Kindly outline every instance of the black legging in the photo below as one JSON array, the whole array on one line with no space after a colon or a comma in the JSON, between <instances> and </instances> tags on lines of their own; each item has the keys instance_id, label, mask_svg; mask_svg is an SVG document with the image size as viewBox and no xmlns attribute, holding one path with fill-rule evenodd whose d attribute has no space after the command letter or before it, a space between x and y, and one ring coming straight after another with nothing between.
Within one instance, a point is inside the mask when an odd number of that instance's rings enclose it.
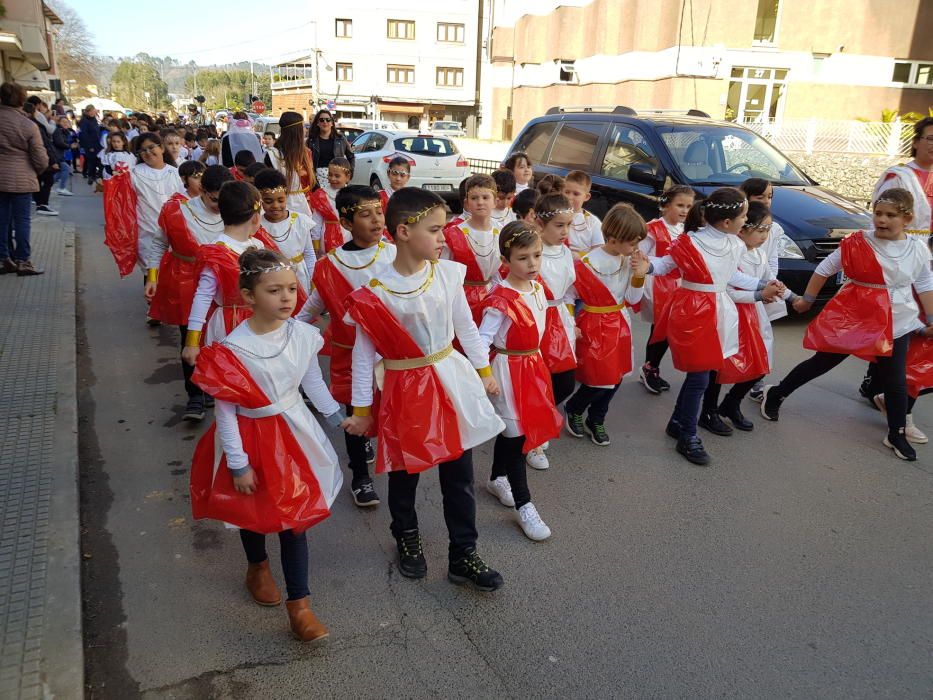
<instances>
[{"instance_id":1,"label":"black legging","mask_svg":"<svg viewBox=\"0 0 933 700\"><path fill-rule=\"evenodd\" d=\"M192 376L196 367L181 359L185 387L187 395L189 399L196 398L200 396L203 397L203 392L192 380ZM181 350L184 351L187 332L187 326L182 324L179 328L181 343Z\"/></svg>"},{"instance_id":2,"label":"black legging","mask_svg":"<svg viewBox=\"0 0 933 700\"><path fill-rule=\"evenodd\" d=\"M296 535L291 529L279 532L281 563L285 580L288 600L298 600L309 596L308 580L309 566L309 558L306 531ZM265 535L241 528L240 533L241 540L248 562L254 564L263 562L268 558L265 543Z\"/></svg>"},{"instance_id":3,"label":"black legging","mask_svg":"<svg viewBox=\"0 0 933 700\"><path fill-rule=\"evenodd\" d=\"M669 346L666 338L651 344L650 339L654 333L655 326L652 324L649 334L649 341L646 346L646 351L645 355L647 364L654 369L658 369L663 358L667 351Z\"/></svg>"},{"instance_id":4,"label":"black legging","mask_svg":"<svg viewBox=\"0 0 933 700\"><path fill-rule=\"evenodd\" d=\"M877 358L875 371L878 375L879 386L883 387L889 431L896 433L905 427L908 402L906 379L906 357L911 335L907 334L894 340L891 356ZM787 397L801 386L833 369L847 358L846 354L818 352L810 358L800 363L776 386L770 390L778 397Z\"/></svg>"},{"instance_id":5,"label":"black legging","mask_svg":"<svg viewBox=\"0 0 933 700\"><path fill-rule=\"evenodd\" d=\"M564 372L556 373L551 374L552 387L554 396L555 406L558 406L572 394L576 386L575 377L575 370L569 370Z\"/></svg>"},{"instance_id":6,"label":"black legging","mask_svg":"<svg viewBox=\"0 0 933 700\"><path fill-rule=\"evenodd\" d=\"M494 444L494 453L491 480L503 476L507 477L517 509L530 502L530 492L528 487L525 458L522 449L525 440L525 436L511 437L505 437L500 434Z\"/></svg>"},{"instance_id":7,"label":"black legging","mask_svg":"<svg viewBox=\"0 0 933 700\"><path fill-rule=\"evenodd\" d=\"M722 385L718 383L718 372L712 372L709 384L704 395L703 407L702 409L704 413L716 412L720 406L719 397L722 389ZM734 384L726 394L726 398L723 403L730 403L738 406L755 384L763 378L763 376L742 383Z\"/></svg>"},{"instance_id":8,"label":"black legging","mask_svg":"<svg viewBox=\"0 0 933 700\"><path fill-rule=\"evenodd\" d=\"M48 169L43 174L38 176L39 186L39 190L33 193L33 199L37 206L48 206L52 189L54 182L55 171Z\"/></svg>"}]
</instances>

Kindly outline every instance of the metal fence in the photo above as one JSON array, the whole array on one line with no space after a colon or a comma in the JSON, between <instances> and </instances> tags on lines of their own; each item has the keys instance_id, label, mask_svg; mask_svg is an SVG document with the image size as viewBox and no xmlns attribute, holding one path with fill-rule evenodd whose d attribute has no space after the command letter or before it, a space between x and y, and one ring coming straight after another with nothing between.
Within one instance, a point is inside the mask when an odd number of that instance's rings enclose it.
<instances>
[{"instance_id":1,"label":"metal fence","mask_svg":"<svg viewBox=\"0 0 933 700\"><path fill-rule=\"evenodd\" d=\"M764 121L759 120L749 121L743 125L767 139L781 150L809 153L845 153L875 155L909 156L913 134L912 125L901 121L887 122L872 122L852 120L794 119Z\"/></svg>"},{"instance_id":2,"label":"metal fence","mask_svg":"<svg viewBox=\"0 0 933 700\"><path fill-rule=\"evenodd\" d=\"M478 159L467 157L470 164L471 173L474 175L479 174L490 174L499 169L501 164L498 160Z\"/></svg>"}]
</instances>

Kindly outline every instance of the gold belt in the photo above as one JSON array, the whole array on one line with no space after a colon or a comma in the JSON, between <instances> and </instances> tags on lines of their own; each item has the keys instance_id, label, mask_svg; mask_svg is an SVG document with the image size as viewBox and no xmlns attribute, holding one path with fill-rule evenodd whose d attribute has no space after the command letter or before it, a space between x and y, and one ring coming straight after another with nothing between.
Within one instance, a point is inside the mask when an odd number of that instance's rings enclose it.
<instances>
[{"instance_id":1,"label":"gold belt","mask_svg":"<svg viewBox=\"0 0 933 700\"><path fill-rule=\"evenodd\" d=\"M388 370L406 370L427 367L436 364L450 355L453 351L453 345L448 345L447 347L437 352L421 357L406 359L393 359L383 358L384 367Z\"/></svg>"},{"instance_id":2,"label":"gold belt","mask_svg":"<svg viewBox=\"0 0 933 700\"><path fill-rule=\"evenodd\" d=\"M584 304L582 310L592 313L601 314L612 313L618 311L620 311L625 308L625 303L608 306L591 306Z\"/></svg>"},{"instance_id":3,"label":"gold belt","mask_svg":"<svg viewBox=\"0 0 933 700\"><path fill-rule=\"evenodd\" d=\"M332 346L344 349L351 350L353 349L353 346L340 343L331 339L331 344Z\"/></svg>"},{"instance_id":4,"label":"gold belt","mask_svg":"<svg viewBox=\"0 0 933 700\"><path fill-rule=\"evenodd\" d=\"M464 280L464 286L479 287L485 287L489 285L489 280L483 281L476 281Z\"/></svg>"},{"instance_id":5,"label":"gold belt","mask_svg":"<svg viewBox=\"0 0 933 700\"><path fill-rule=\"evenodd\" d=\"M931 231L927 229L906 229L906 233L910 235L927 235L927 236L931 235Z\"/></svg>"},{"instance_id":6,"label":"gold belt","mask_svg":"<svg viewBox=\"0 0 933 700\"><path fill-rule=\"evenodd\" d=\"M289 257L290 262L295 263L299 263L303 261L304 259L304 254L302 253L290 258Z\"/></svg>"},{"instance_id":7,"label":"gold belt","mask_svg":"<svg viewBox=\"0 0 933 700\"><path fill-rule=\"evenodd\" d=\"M196 258L192 256L185 256L178 253L173 250L170 252L172 256L185 262L190 263L196 263Z\"/></svg>"},{"instance_id":8,"label":"gold belt","mask_svg":"<svg viewBox=\"0 0 933 700\"><path fill-rule=\"evenodd\" d=\"M539 352L539 348L533 348L535 349L521 351L517 350L509 350L495 346L494 345L494 349L496 353L506 356L531 356L536 354Z\"/></svg>"}]
</instances>

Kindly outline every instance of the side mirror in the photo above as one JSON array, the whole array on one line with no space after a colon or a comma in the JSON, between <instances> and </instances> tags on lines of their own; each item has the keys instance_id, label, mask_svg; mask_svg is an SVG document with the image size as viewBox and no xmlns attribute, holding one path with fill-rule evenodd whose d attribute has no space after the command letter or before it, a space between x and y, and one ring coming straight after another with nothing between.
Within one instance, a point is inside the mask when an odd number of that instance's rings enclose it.
<instances>
[{"instance_id":1,"label":"side mirror","mask_svg":"<svg viewBox=\"0 0 933 700\"><path fill-rule=\"evenodd\" d=\"M656 190L660 189L664 182L664 175L656 172L654 167L650 163L644 162L639 162L631 165L628 171L628 180L635 183L649 186Z\"/></svg>"}]
</instances>

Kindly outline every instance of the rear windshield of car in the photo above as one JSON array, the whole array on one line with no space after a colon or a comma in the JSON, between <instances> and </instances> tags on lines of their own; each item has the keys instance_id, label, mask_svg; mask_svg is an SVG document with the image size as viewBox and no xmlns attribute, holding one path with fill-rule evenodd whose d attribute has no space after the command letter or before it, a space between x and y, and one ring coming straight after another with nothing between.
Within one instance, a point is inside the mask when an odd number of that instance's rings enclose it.
<instances>
[{"instance_id":1,"label":"rear windshield of car","mask_svg":"<svg viewBox=\"0 0 933 700\"><path fill-rule=\"evenodd\" d=\"M394 145L396 150L403 153L407 153L415 155L434 156L444 156L457 155L459 151L453 142L445 138L418 136L395 138Z\"/></svg>"}]
</instances>

